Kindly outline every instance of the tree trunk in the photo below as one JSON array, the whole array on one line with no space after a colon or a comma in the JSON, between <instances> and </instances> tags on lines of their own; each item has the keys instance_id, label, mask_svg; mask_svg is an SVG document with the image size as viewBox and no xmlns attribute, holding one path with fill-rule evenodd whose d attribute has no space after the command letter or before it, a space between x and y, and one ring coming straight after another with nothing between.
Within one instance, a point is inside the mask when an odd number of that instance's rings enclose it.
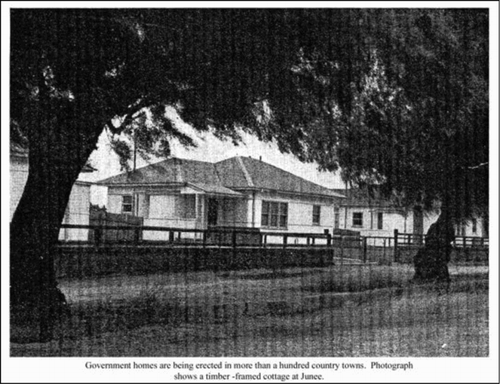
<instances>
[{"instance_id":1,"label":"tree trunk","mask_svg":"<svg viewBox=\"0 0 500 384\"><path fill-rule=\"evenodd\" d=\"M23 193L13 217L10 227L10 280L11 340L19 342L47 341L53 338L54 326L67 309L64 296L57 287L54 265L54 253L61 225L73 186L97 141L98 134L89 130L87 140L74 140L79 137L74 132L70 133L65 125L54 125L44 131L41 124L31 134L29 148L29 174Z\"/></svg>"},{"instance_id":2,"label":"tree trunk","mask_svg":"<svg viewBox=\"0 0 500 384\"><path fill-rule=\"evenodd\" d=\"M453 242L455 235L454 225L450 215L443 210L440 215L437 221L430 226L425 238L425 245L418 252L414 258L414 266L415 270L414 281L432 281L449 283L450 280L448 268L452 247L451 243Z\"/></svg>"}]
</instances>

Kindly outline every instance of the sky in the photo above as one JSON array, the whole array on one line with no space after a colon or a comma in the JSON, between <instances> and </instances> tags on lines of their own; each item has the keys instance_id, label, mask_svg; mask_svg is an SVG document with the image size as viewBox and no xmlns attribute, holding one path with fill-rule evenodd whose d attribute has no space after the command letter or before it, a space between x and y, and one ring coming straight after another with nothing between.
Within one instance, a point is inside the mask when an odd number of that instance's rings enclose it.
<instances>
[{"instance_id":1,"label":"sky","mask_svg":"<svg viewBox=\"0 0 500 384\"><path fill-rule=\"evenodd\" d=\"M197 148L186 148L174 139L171 143L171 152L173 157L203 161L215 162L235 156L246 156L256 158L285 170L303 178L329 188L346 188L338 173L324 172L319 172L315 163L304 164L292 155L281 153L275 143L263 143L250 134L243 134L243 142L236 147L231 140L221 141L210 133L199 133L190 126L175 116L177 127L185 133L191 136L197 144ZM98 170L90 174L81 174L80 180L95 182L121 173L118 157L111 149L108 134L104 131L100 136L97 148L90 157L90 164ZM91 202L100 206L106 205L107 197L106 187L92 186L91 191ZM162 160L164 159L151 157L148 162L137 155L137 169Z\"/></svg>"}]
</instances>

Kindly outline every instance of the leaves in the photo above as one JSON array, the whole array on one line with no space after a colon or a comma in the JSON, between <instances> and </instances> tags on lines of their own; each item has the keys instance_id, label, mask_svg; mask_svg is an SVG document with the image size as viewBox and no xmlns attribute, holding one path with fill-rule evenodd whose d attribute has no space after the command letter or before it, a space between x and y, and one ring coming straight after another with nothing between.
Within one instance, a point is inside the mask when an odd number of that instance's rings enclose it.
<instances>
[{"instance_id":1,"label":"leaves","mask_svg":"<svg viewBox=\"0 0 500 384\"><path fill-rule=\"evenodd\" d=\"M386 190L403 193L409 203L425 204L438 198L457 208L456 215L469 216L474 209L485 210L487 206L488 177L481 169L464 173L463 169L488 161L488 12L479 9L74 9L14 10L12 14L11 94L11 116L16 121L19 133L30 139L31 116L47 115L48 128L66 126L67 133L81 139L83 156L90 152L105 124L114 135L129 134L129 142L118 140L115 146L124 163L129 160L132 146L140 155L170 155L170 140L177 140L187 147L195 144L166 111L174 107L182 120L200 131L211 131L218 137L240 142L239 128L266 141L275 140L282 151L293 153L303 161L317 161L321 169L334 171L341 167L343 178L355 184L378 183Z\"/></svg>"}]
</instances>

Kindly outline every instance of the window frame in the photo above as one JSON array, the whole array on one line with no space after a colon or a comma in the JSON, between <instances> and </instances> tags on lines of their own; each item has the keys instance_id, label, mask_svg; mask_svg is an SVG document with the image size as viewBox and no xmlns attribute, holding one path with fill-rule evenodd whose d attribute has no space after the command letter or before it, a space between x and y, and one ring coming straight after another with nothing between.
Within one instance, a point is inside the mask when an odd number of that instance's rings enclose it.
<instances>
[{"instance_id":1,"label":"window frame","mask_svg":"<svg viewBox=\"0 0 500 384\"><path fill-rule=\"evenodd\" d=\"M121 204L121 213L124 214L128 214L133 215L134 209L134 199L133 195L127 194L129 195L121 195L122 199ZM130 210L125 210L124 207L126 206L130 206ZM126 197L130 199L130 202L125 202Z\"/></svg>"},{"instance_id":2,"label":"window frame","mask_svg":"<svg viewBox=\"0 0 500 384\"><path fill-rule=\"evenodd\" d=\"M317 226L319 226L321 222L321 205L313 205L312 214L312 225ZM317 212L314 211L318 210L317 211Z\"/></svg>"},{"instance_id":3,"label":"window frame","mask_svg":"<svg viewBox=\"0 0 500 384\"><path fill-rule=\"evenodd\" d=\"M338 207L334 207L334 229L339 229L340 227L340 209Z\"/></svg>"},{"instance_id":4,"label":"window frame","mask_svg":"<svg viewBox=\"0 0 500 384\"><path fill-rule=\"evenodd\" d=\"M362 228L363 226L363 212L357 211L356 212L352 212L352 227L358 228ZM360 224L356 224L357 219L360 219ZM358 218L355 217L356 215L360 215L360 217Z\"/></svg>"},{"instance_id":5,"label":"window frame","mask_svg":"<svg viewBox=\"0 0 500 384\"><path fill-rule=\"evenodd\" d=\"M196 194L181 194L180 197L182 201L180 204L182 208L178 214L179 218L183 220L192 220L197 218L196 199Z\"/></svg>"},{"instance_id":6,"label":"window frame","mask_svg":"<svg viewBox=\"0 0 500 384\"><path fill-rule=\"evenodd\" d=\"M280 229L288 229L288 202L274 201L267 200L263 200L261 208L261 228Z\"/></svg>"},{"instance_id":7,"label":"window frame","mask_svg":"<svg viewBox=\"0 0 500 384\"><path fill-rule=\"evenodd\" d=\"M383 230L383 212L377 212L377 230Z\"/></svg>"},{"instance_id":8,"label":"window frame","mask_svg":"<svg viewBox=\"0 0 500 384\"><path fill-rule=\"evenodd\" d=\"M261 213L261 226L264 227L268 227L269 225L270 220L269 219L269 215L270 205L268 201L264 201L262 202Z\"/></svg>"}]
</instances>

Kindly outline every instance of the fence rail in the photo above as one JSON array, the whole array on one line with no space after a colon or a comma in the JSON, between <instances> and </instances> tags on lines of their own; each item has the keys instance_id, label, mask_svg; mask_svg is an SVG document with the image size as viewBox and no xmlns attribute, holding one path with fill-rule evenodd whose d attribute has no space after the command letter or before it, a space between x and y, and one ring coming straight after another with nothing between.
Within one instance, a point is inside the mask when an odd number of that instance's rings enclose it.
<instances>
[{"instance_id":1,"label":"fence rail","mask_svg":"<svg viewBox=\"0 0 500 384\"><path fill-rule=\"evenodd\" d=\"M472 247L470 248L479 247L489 247L489 238L480 237L464 236L455 236L455 237L452 243L453 247L461 248ZM417 245L420 246L425 244L426 239L426 235L422 234L398 233L395 230L395 239L397 240L398 246L413 246Z\"/></svg>"},{"instance_id":2,"label":"fence rail","mask_svg":"<svg viewBox=\"0 0 500 384\"><path fill-rule=\"evenodd\" d=\"M331 234L327 230L323 233L286 232L282 231L264 232L254 228L229 228L225 227L204 229L169 227L117 225L89 225L63 224L60 229L69 230L89 230L88 240L72 241L61 241L61 245L75 243L80 245L97 246L125 244L144 245L152 246L157 245L186 245L204 247L216 246L223 247L290 247L333 247L360 248L376 247L383 248L396 248L419 247L425 244L425 235L394 232L394 236L360 236ZM489 238L476 237L456 236L451 245L455 248L489 248Z\"/></svg>"}]
</instances>

